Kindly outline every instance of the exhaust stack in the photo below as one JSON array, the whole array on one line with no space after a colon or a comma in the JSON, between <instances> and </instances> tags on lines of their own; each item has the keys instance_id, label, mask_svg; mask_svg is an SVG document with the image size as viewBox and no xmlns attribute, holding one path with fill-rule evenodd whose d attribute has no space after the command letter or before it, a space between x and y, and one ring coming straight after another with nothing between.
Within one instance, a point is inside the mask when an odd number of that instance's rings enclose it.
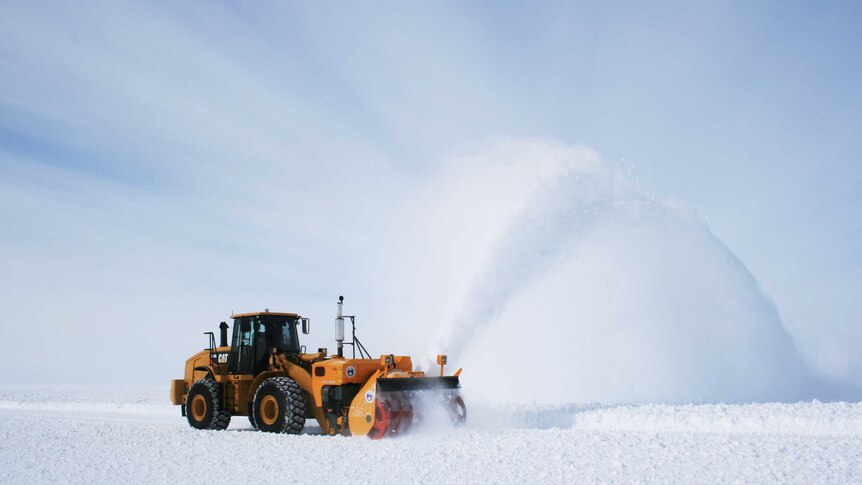
<instances>
[{"instance_id":1,"label":"exhaust stack","mask_svg":"<svg viewBox=\"0 0 862 485\"><path fill-rule=\"evenodd\" d=\"M221 322L219 327L220 329L220 347L224 347L228 346L227 331L228 327L229 328L225 321Z\"/></svg>"},{"instance_id":2,"label":"exhaust stack","mask_svg":"<svg viewBox=\"0 0 862 485\"><path fill-rule=\"evenodd\" d=\"M335 339L337 343L337 356L342 359L343 355L344 327L344 320L342 310L344 297L339 295L339 300L337 306L337 315L335 321Z\"/></svg>"}]
</instances>

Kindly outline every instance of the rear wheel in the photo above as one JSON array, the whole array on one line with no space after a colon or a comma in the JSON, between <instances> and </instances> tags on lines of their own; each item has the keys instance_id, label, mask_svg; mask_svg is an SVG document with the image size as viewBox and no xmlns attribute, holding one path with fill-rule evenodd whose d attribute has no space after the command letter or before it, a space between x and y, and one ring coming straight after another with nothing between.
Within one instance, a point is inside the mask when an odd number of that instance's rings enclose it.
<instances>
[{"instance_id":1,"label":"rear wheel","mask_svg":"<svg viewBox=\"0 0 862 485\"><path fill-rule=\"evenodd\" d=\"M250 416L259 430L269 432L296 434L300 433L304 427L306 416L306 403L303 391L294 380L288 377L275 377L264 380L255 393L253 407L253 412Z\"/></svg>"},{"instance_id":2,"label":"rear wheel","mask_svg":"<svg viewBox=\"0 0 862 485\"><path fill-rule=\"evenodd\" d=\"M231 416L230 411L222 410L222 397L220 385L215 380L207 378L194 382L187 395L186 406L186 413L189 424L196 429L223 430L228 427Z\"/></svg>"}]
</instances>

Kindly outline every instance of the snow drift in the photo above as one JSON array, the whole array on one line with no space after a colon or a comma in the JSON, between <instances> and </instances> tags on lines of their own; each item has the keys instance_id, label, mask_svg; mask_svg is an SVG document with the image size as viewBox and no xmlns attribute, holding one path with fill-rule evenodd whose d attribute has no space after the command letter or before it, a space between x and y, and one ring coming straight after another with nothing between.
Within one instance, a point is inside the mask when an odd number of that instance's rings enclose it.
<instances>
[{"instance_id":1,"label":"snow drift","mask_svg":"<svg viewBox=\"0 0 862 485\"><path fill-rule=\"evenodd\" d=\"M742 263L717 239L697 215L677 201L653 197L639 189L622 168L609 166L594 151L549 140L507 140L476 154L454 159L442 176L425 188L415 203L404 210L406 231L399 233L388 278L388 294L400 296L388 310L391 319L408 315L413 324L403 329L412 337L436 337L429 354L445 350L453 363L466 369L462 377L468 398L517 402L710 401L788 400L800 398L809 382L806 370L775 309Z\"/></svg>"},{"instance_id":2,"label":"snow drift","mask_svg":"<svg viewBox=\"0 0 862 485\"><path fill-rule=\"evenodd\" d=\"M348 472L352 483L423 483L456 482L481 483L639 483L646 480L659 483L861 483L859 458L862 454L862 404L818 403L672 406L651 404L641 406L501 405L476 410L465 427L451 430L433 430L377 441L362 437L322 436L320 428L309 423L301 436L256 432L245 418L235 416L228 431L194 430L169 402L165 389L109 389L48 386L0 386L0 460L6 483L171 483L184 476L194 483L215 483L282 480L307 483L333 474L333 462Z\"/></svg>"}]
</instances>

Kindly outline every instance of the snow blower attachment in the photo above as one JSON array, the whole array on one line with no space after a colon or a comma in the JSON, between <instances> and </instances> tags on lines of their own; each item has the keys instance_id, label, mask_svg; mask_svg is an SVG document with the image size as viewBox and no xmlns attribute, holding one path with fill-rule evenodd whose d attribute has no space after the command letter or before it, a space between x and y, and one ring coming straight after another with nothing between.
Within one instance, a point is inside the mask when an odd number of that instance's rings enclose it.
<instances>
[{"instance_id":1,"label":"snow blower attachment","mask_svg":"<svg viewBox=\"0 0 862 485\"><path fill-rule=\"evenodd\" d=\"M336 355L328 355L325 348L309 354L299 343L298 326L305 335L309 333L309 320L293 313L260 312L233 314L233 338L230 346L226 345L228 324L221 322L221 345L216 347L214 333L209 332L209 347L186 360L184 378L171 381L171 399L194 428L219 430L226 429L233 415L246 415L254 428L264 431L297 434L302 431L306 418L315 418L325 434L366 435L373 439L404 434L436 411L441 411L456 426L465 422L466 408L460 393L459 370L450 376L445 375L446 355L438 355L439 376L430 376L421 371L414 371L410 357L384 353L378 360L372 358L355 334L355 316L343 316L343 297L339 297L335 322ZM351 322L352 341L345 341L345 319ZM344 357L344 345L352 346L352 358Z\"/></svg>"}]
</instances>

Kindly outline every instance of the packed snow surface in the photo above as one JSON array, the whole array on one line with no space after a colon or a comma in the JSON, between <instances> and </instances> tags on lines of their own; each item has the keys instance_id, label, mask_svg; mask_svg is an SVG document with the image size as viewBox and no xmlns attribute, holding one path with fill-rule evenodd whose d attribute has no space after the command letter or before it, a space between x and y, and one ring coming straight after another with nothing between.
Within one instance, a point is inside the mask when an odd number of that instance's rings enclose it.
<instances>
[{"instance_id":1,"label":"packed snow surface","mask_svg":"<svg viewBox=\"0 0 862 485\"><path fill-rule=\"evenodd\" d=\"M808 402L791 404L705 405L499 405L494 408L468 404L468 425L458 429L442 428L379 442L362 437L330 437L319 435L320 429L310 423L299 437L254 432L245 417L235 417L226 432L192 430L166 398L164 389L113 391L98 389L0 387L0 460L4 483L160 483L182 481L186 483L223 483L239 481L357 483L523 483L527 482L576 483L697 483L710 482L839 483L862 482L862 404Z\"/></svg>"}]
</instances>

